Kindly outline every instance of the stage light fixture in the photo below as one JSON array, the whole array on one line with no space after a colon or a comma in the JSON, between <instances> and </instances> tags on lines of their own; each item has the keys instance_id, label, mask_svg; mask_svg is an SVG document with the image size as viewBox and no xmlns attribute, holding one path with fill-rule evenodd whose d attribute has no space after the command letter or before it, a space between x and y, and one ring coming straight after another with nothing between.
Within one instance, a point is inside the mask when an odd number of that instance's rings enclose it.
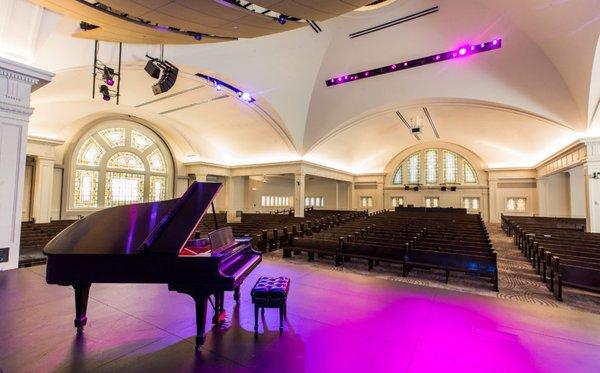
<instances>
[{"instance_id":1,"label":"stage light fixture","mask_svg":"<svg viewBox=\"0 0 600 373\"><path fill-rule=\"evenodd\" d=\"M110 101L111 97L110 92L108 86L103 84L103 85L100 86L99 90L102 95L104 101Z\"/></svg>"},{"instance_id":2,"label":"stage light fixture","mask_svg":"<svg viewBox=\"0 0 600 373\"><path fill-rule=\"evenodd\" d=\"M195 40L200 41L202 38L202 34L198 33L195 33L194 36Z\"/></svg>"},{"instance_id":3,"label":"stage light fixture","mask_svg":"<svg viewBox=\"0 0 600 373\"><path fill-rule=\"evenodd\" d=\"M197 73L196 75L207 80L217 91L222 91L223 88L226 88L231 91L241 100L248 103L251 103L255 101L255 98L248 92L240 89L228 83L207 75L201 73Z\"/></svg>"},{"instance_id":4,"label":"stage light fixture","mask_svg":"<svg viewBox=\"0 0 600 373\"><path fill-rule=\"evenodd\" d=\"M394 64L341 76L329 78L326 82L327 87L346 83L352 81L368 78L393 72L421 66L425 65L469 56L502 48L502 39L494 39L493 41L477 44L461 46L460 48L443 53L439 53L429 56Z\"/></svg>"},{"instance_id":5,"label":"stage light fixture","mask_svg":"<svg viewBox=\"0 0 600 373\"><path fill-rule=\"evenodd\" d=\"M287 17L285 15L281 14L282 15L279 15L278 19L278 23L282 25L284 25L287 21Z\"/></svg>"},{"instance_id":6,"label":"stage light fixture","mask_svg":"<svg viewBox=\"0 0 600 373\"><path fill-rule=\"evenodd\" d=\"M105 66L104 65L102 78L108 86L113 86L114 84L114 69L111 68L107 66Z\"/></svg>"}]
</instances>

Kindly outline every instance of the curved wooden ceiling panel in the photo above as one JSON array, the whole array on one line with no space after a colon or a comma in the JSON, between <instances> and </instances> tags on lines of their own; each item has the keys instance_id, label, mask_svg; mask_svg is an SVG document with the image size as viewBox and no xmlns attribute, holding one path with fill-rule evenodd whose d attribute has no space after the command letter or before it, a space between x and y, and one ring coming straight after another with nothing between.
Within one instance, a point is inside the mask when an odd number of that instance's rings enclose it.
<instances>
[{"instance_id":1,"label":"curved wooden ceiling panel","mask_svg":"<svg viewBox=\"0 0 600 373\"><path fill-rule=\"evenodd\" d=\"M73 36L89 39L112 41L118 41L128 43L177 44L201 44L228 41L233 38L216 37L204 36L201 41L195 40L192 36L156 28L150 25L131 21L124 18L118 17L104 11L84 2L79 1L59 0L31 0L32 2L63 15L95 25L100 29L76 32Z\"/></svg>"},{"instance_id":2,"label":"curved wooden ceiling panel","mask_svg":"<svg viewBox=\"0 0 600 373\"><path fill-rule=\"evenodd\" d=\"M73 18L98 26L100 29L77 32L73 35L82 38L133 43L166 44L198 44L226 41L237 38L252 38L304 27L308 23L289 20L283 25L276 21L277 14L266 15L223 0L104 0L92 4L91 0L31 0L36 4ZM258 0L251 2L270 10L305 20L321 20L333 17L353 10L373 0ZM203 34L202 40L198 41L187 32Z\"/></svg>"},{"instance_id":3,"label":"curved wooden ceiling panel","mask_svg":"<svg viewBox=\"0 0 600 373\"><path fill-rule=\"evenodd\" d=\"M152 1L110 0L105 0L100 2L114 9L143 19L152 23L174 27L184 30L233 38L252 38L295 29L306 26L303 22L287 22L283 25L279 24L274 18L227 3L208 0L199 1L195 0L156 0Z\"/></svg>"},{"instance_id":4,"label":"curved wooden ceiling panel","mask_svg":"<svg viewBox=\"0 0 600 373\"><path fill-rule=\"evenodd\" d=\"M290 16L310 20L320 21L335 17L349 12L373 2L373 0L249 0L253 3L264 8L271 10Z\"/></svg>"}]
</instances>

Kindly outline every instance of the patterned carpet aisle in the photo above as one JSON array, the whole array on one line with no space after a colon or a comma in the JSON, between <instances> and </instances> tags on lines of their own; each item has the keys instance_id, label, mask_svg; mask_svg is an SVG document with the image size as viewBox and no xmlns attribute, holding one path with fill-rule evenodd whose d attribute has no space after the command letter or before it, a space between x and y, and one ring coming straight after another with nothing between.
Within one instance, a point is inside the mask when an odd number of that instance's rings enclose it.
<instances>
[{"instance_id":1,"label":"patterned carpet aisle","mask_svg":"<svg viewBox=\"0 0 600 373\"><path fill-rule=\"evenodd\" d=\"M507 237L498 224L487 224L494 248L498 253L499 283L500 292L493 291L491 283L486 279L470 275L457 273L451 273L448 284L445 284L445 275L443 271L436 271L413 269L407 277L401 277L401 266L387 263L382 263L369 273L366 260L355 260L345 263L343 267L334 267L332 259L327 257L319 258L314 262L308 263L306 254L295 255L291 258L282 259L280 250L264 255L271 260L283 260L301 265L308 265L322 269L338 271L345 271L366 276L372 276L387 280L458 291L476 293L482 295L542 305L550 307L573 309L600 314L600 294L596 294L565 287L563 293L564 301L560 302L555 299L542 282L529 263L513 243L513 238Z\"/></svg>"}]
</instances>

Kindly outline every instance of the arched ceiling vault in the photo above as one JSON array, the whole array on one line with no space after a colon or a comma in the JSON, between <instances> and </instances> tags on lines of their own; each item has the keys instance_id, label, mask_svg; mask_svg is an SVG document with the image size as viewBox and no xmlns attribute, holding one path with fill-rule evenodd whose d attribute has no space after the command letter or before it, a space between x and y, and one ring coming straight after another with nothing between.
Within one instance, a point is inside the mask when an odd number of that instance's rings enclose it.
<instances>
[{"instance_id":1,"label":"arched ceiling vault","mask_svg":"<svg viewBox=\"0 0 600 373\"><path fill-rule=\"evenodd\" d=\"M29 13L18 7L33 6L25 0L9 0L13 10L4 18L0 17L0 54L18 55L38 67L60 72L54 82L35 93L33 103L37 111L32 118L32 131L50 135L63 133L65 123L101 111L127 112L149 118L182 135L195 156L218 163L232 164L305 158L314 162L359 172L378 172L400 149L420 141L404 131L395 109L409 117L427 107L443 141L453 142L478 154L491 167L529 166L574 138L585 134L596 113L600 96L598 50L600 0L545 2L534 0L398 0L383 8L364 12L354 12L319 23L324 31L318 34L306 28L264 37L202 46L166 46L166 58L188 72L205 71L229 79L259 97L259 110L237 105L232 98L200 103L216 97L214 92L206 88L198 88L177 97L139 106L154 99L149 87L154 82L141 71L145 54L158 55L158 47L125 44L123 60L130 70L123 82L126 93L120 108L100 102L89 102L91 79L89 74L93 53L93 42L71 38L78 22L35 8ZM467 42L487 41L499 37L503 39L502 49L459 60L430 65L329 88L323 82L330 77L448 50ZM422 18L354 39L347 38L350 33L422 10L437 4L441 11ZM115 44L103 43L100 51L104 62L116 64ZM182 76L175 87L179 91L193 88L197 83ZM33 19L39 25L28 29L17 26ZM168 111L194 103L188 113L185 109ZM20 49L6 40L19 40Z\"/></svg>"},{"instance_id":2,"label":"arched ceiling vault","mask_svg":"<svg viewBox=\"0 0 600 373\"><path fill-rule=\"evenodd\" d=\"M304 158L309 161L356 173L383 172L390 159L403 149L424 144L445 142L461 146L478 155L488 168L510 167L532 167L558 149L569 144L578 137L578 132L566 125L518 109L475 100L466 100L432 99L427 101L422 100L405 105L396 105L377 109L348 121L331 131L308 150ZM420 124L421 132L415 135L408 127Z\"/></svg>"}]
</instances>

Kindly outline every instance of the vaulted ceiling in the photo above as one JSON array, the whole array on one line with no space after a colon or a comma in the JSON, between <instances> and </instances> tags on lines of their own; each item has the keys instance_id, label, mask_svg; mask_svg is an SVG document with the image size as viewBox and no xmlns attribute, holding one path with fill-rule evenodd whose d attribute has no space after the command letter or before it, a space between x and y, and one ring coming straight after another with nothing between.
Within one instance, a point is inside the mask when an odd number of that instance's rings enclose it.
<instances>
[{"instance_id":1,"label":"vaulted ceiling","mask_svg":"<svg viewBox=\"0 0 600 373\"><path fill-rule=\"evenodd\" d=\"M165 47L165 57L183 70L173 90L155 97L150 88L154 81L142 71L146 53L157 56L157 46L124 44L123 96L120 105L91 100L91 66L94 42L73 38L79 22L38 8L22 0L10 0L13 11L0 30L0 53L17 57L58 74L53 82L35 93L31 131L35 134L69 140L87 118L116 112L150 120L177 142L178 157L230 165L300 159L358 173L381 172L389 160L405 148L420 143L446 142L460 145L476 153L490 167L530 167L573 140L589 133L600 119L597 108L600 96L599 0L549 2L537 0L397 0L384 7L370 11L350 12L325 21L334 12L319 8L309 17L319 21L320 34L306 27L263 37L202 45ZM501 49L454 61L438 63L330 87L324 81L333 76L360 71L450 50L466 43L477 43L502 37ZM252 105L218 92L193 75L200 72L215 76L252 93L258 100ZM438 12L356 38L349 38L349 34L415 13L439 5ZM253 1L283 14L296 6L297 12L310 10L296 1ZM38 28L15 30L9 26L29 8L37 14ZM105 63L117 64L116 44L101 43L100 56ZM418 139L412 135L398 113L409 122L420 121L424 130ZM10 48L3 41L17 38L23 42ZM176 2L139 2L145 6ZM349 6L359 6L358 2L346 1Z\"/></svg>"}]
</instances>

